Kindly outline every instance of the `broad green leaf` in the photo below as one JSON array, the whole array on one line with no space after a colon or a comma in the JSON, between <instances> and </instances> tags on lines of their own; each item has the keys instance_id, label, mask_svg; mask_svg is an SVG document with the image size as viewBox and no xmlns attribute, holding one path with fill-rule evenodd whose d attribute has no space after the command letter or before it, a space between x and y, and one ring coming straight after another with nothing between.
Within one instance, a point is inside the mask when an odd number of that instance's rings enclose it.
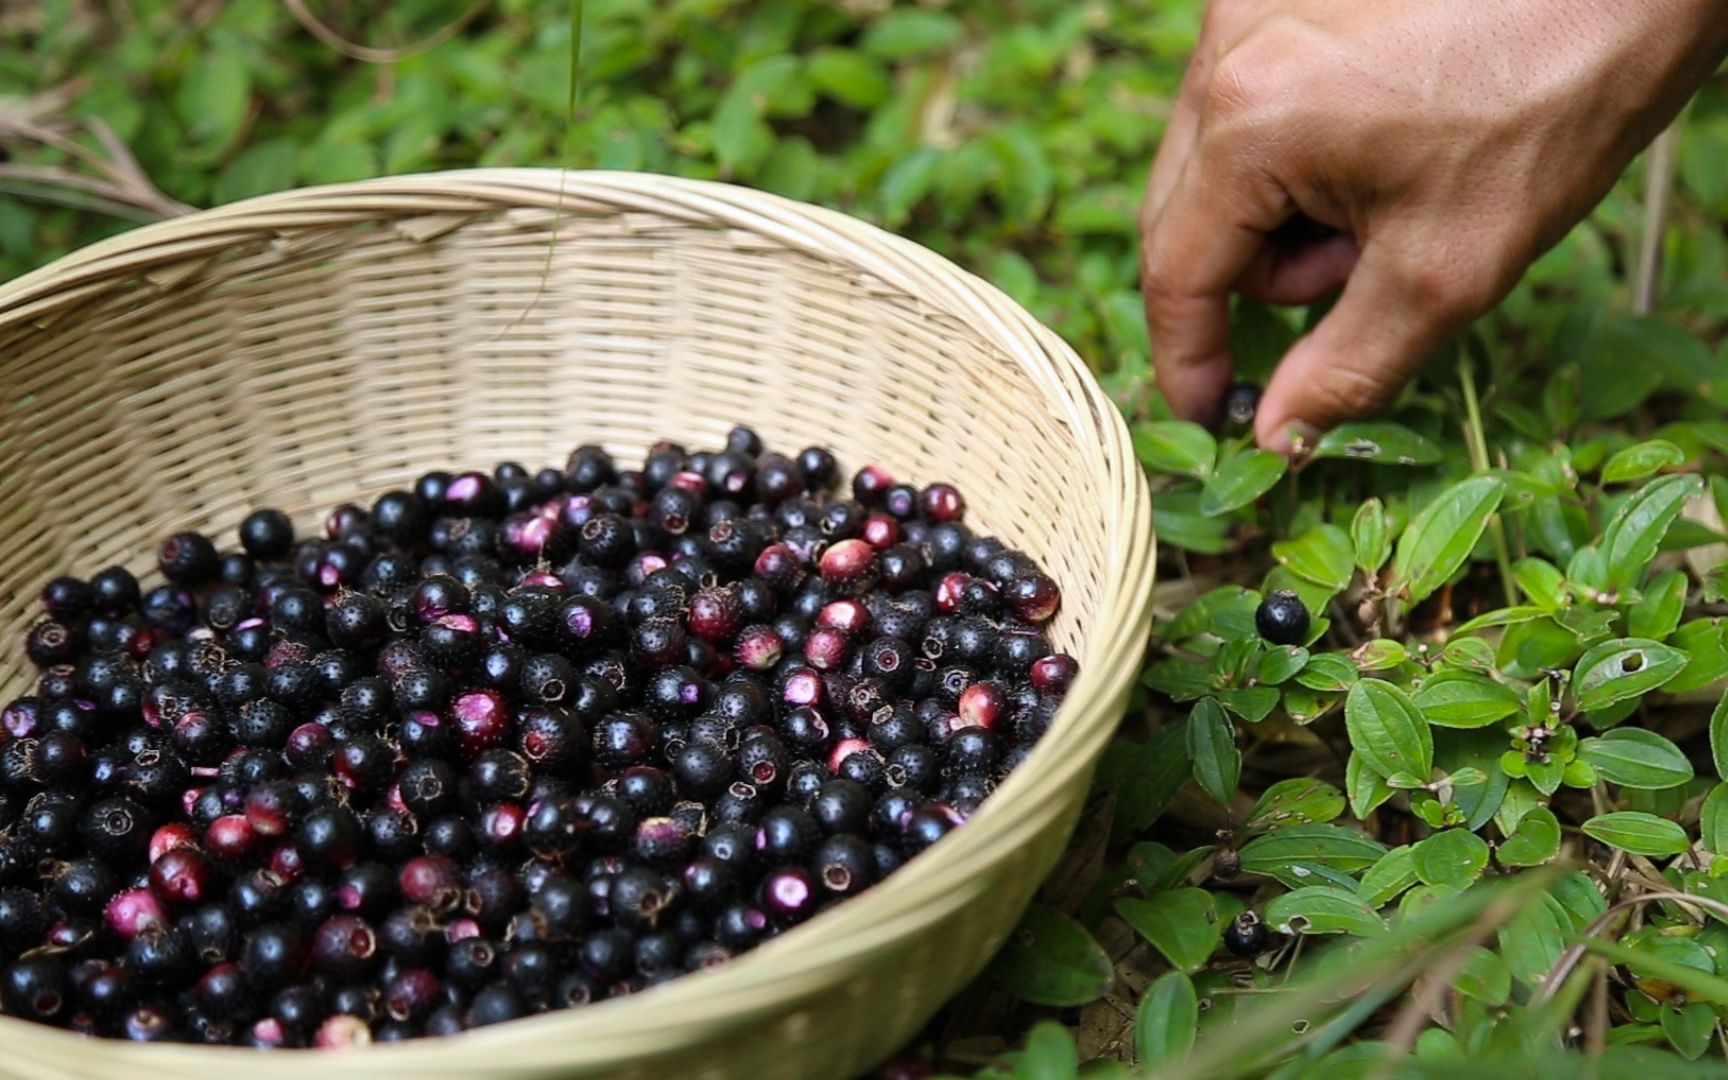
<instances>
[{"instance_id":1,"label":"broad green leaf","mask_svg":"<svg viewBox=\"0 0 1728 1080\"><path fill-rule=\"evenodd\" d=\"M1380 499L1370 498L1360 505L1352 519L1351 538L1356 566L1366 575L1373 576L1390 556L1391 537L1387 515Z\"/></svg>"},{"instance_id":2,"label":"broad green leaf","mask_svg":"<svg viewBox=\"0 0 1728 1080\"><path fill-rule=\"evenodd\" d=\"M1575 665L1571 687L1579 707L1586 710L1601 709L1620 701L1641 696L1664 685L1686 666L1688 656L1680 650L1649 639L1622 638L1603 642L1587 650Z\"/></svg>"},{"instance_id":3,"label":"broad green leaf","mask_svg":"<svg viewBox=\"0 0 1728 1080\"><path fill-rule=\"evenodd\" d=\"M1534 605L1516 605L1511 607L1492 610L1469 620L1455 629L1453 633L1457 635L1472 634L1484 629L1522 624L1544 618L1550 614L1549 609Z\"/></svg>"},{"instance_id":4,"label":"broad green leaf","mask_svg":"<svg viewBox=\"0 0 1728 1080\"><path fill-rule=\"evenodd\" d=\"M1017 1056L1018 1063L1017 1076L1027 1080L1077 1080L1079 1073L1078 1053L1072 1036L1066 1027L1053 1019L1038 1022L1029 1032L1026 1046Z\"/></svg>"},{"instance_id":5,"label":"broad green leaf","mask_svg":"<svg viewBox=\"0 0 1728 1080\"><path fill-rule=\"evenodd\" d=\"M1708 955L1698 943L1676 938L1655 940L1670 942L1684 947L1689 944L1698 952L1705 953L1702 966L1694 966L1659 954L1647 947L1655 942L1647 942L1645 948L1636 948L1627 944L1597 936L1580 937L1578 942L1588 950L1630 967L1643 975L1676 985L1687 992L1687 996L1704 1001L1728 1003L1728 981L1710 973Z\"/></svg>"},{"instance_id":6,"label":"broad green leaf","mask_svg":"<svg viewBox=\"0 0 1728 1080\"><path fill-rule=\"evenodd\" d=\"M1625 500L1605 530L1600 547L1605 561L1608 588L1624 589L1637 583L1654 557L1663 537L1688 500L1702 491L1703 481L1696 475L1676 475L1657 479Z\"/></svg>"},{"instance_id":7,"label":"broad green leaf","mask_svg":"<svg viewBox=\"0 0 1728 1080\"><path fill-rule=\"evenodd\" d=\"M1327 886L1311 886L1293 890L1272 899L1266 906L1264 918L1269 925L1283 933L1300 934L1321 934L1342 933L1358 936L1376 937L1386 931L1386 923L1362 898L1338 888Z\"/></svg>"},{"instance_id":8,"label":"broad green leaf","mask_svg":"<svg viewBox=\"0 0 1728 1080\"><path fill-rule=\"evenodd\" d=\"M1688 621L1669 636L1668 644L1687 653L1689 658L1685 668L1664 686L1664 692L1678 694L1701 689L1728 675L1728 621L1718 617L1706 617Z\"/></svg>"},{"instance_id":9,"label":"broad green leaf","mask_svg":"<svg viewBox=\"0 0 1728 1080\"><path fill-rule=\"evenodd\" d=\"M1662 469L1681 465L1685 460L1686 454L1674 443L1661 439L1654 439L1625 448L1614 454L1602 469L1601 479L1604 484L1626 483L1644 479Z\"/></svg>"},{"instance_id":10,"label":"broad green leaf","mask_svg":"<svg viewBox=\"0 0 1728 1080\"><path fill-rule=\"evenodd\" d=\"M1374 864L1385 853L1385 846L1351 829L1331 824L1291 825L1253 838L1241 847L1239 855L1242 872L1274 876L1295 861L1325 867L1347 874L1357 873Z\"/></svg>"},{"instance_id":11,"label":"broad green leaf","mask_svg":"<svg viewBox=\"0 0 1728 1080\"><path fill-rule=\"evenodd\" d=\"M1571 932L1571 920L1564 908L1555 898L1544 893L1527 901L1497 932L1499 951L1513 978L1528 986L1537 986L1552 969L1564 949Z\"/></svg>"},{"instance_id":12,"label":"broad green leaf","mask_svg":"<svg viewBox=\"0 0 1728 1080\"><path fill-rule=\"evenodd\" d=\"M1444 662L1456 668L1482 673L1491 672L1494 666L1494 653L1493 646L1483 639L1474 637L1456 637L1447 643L1442 652Z\"/></svg>"},{"instance_id":13,"label":"broad green leaf","mask_svg":"<svg viewBox=\"0 0 1728 1080\"><path fill-rule=\"evenodd\" d=\"M1193 1046L1197 1032L1199 1012L1197 995L1192 980L1182 971L1171 971L1163 975L1147 988L1136 1011L1135 1033L1138 1062L1142 1069L1152 1069L1162 1064L1185 1060Z\"/></svg>"},{"instance_id":14,"label":"broad green leaf","mask_svg":"<svg viewBox=\"0 0 1728 1080\"><path fill-rule=\"evenodd\" d=\"M1218 690L1214 696L1224 708L1252 724L1257 724L1264 720L1278 704L1279 692L1275 687L1252 687L1246 688Z\"/></svg>"},{"instance_id":15,"label":"broad green leaf","mask_svg":"<svg viewBox=\"0 0 1728 1080\"><path fill-rule=\"evenodd\" d=\"M1324 693L1340 693L1346 691L1359 680L1359 672L1356 666L1344 657L1334 653L1316 653L1311 655L1307 664L1295 677L1297 683L1309 689Z\"/></svg>"},{"instance_id":16,"label":"broad green leaf","mask_svg":"<svg viewBox=\"0 0 1728 1080\"><path fill-rule=\"evenodd\" d=\"M175 108L190 137L206 151L216 151L226 146L240 130L251 103L253 66L244 54L236 50L219 48L203 50L179 83L175 99Z\"/></svg>"},{"instance_id":17,"label":"broad green leaf","mask_svg":"<svg viewBox=\"0 0 1728 1080\"><path fill-rule=\"evenodd\" d=\"M838 48L820 48L809 55L807 73L813 87L825 95L850 106L863 109L873 108L887 98L892 87L889 77L881 64L857 51Z\"/></svg>"},{"instance_id":18,"label":"broad green leaf","mask_svg":"<svg viewBox=\"0 0 1728 1080\"><path fill-rule=\"evenodd\" d=\"M1676 855L1685 850L1689 843L1685 830L1675 822L1646 813L1634 811L1618 811L1592 817L1581 826L1583 832L1599 842L1637 854L1655 857Z\"/></svg>"},{"instance_id":19,"label":"broad green leaf","mask_svg":"<svg viewBox=\"0 0 1728 1080\"><path fill-rule=\"evenodd\" d=\"M1717 783L1711 790L1700 808L1700 834L1706 849L1715 855L1728 855L1728 783Z\"/></svg>"},{"instance_id":20,"label":"broad green leaf","mask_svg":"<svg viewBox=\"0 0 1728 1080\"><path fill-rule=\"evenodd\" d=\"M1431 465L1439 462L1442 457L1441 448L1425 437L1399 424L1387 422L1348 422L1332 428L1316 444L1312 455L1317 458L1336 458L1399 465Z\"/></svg>"},{"instance_id":21,"label":"broad green leaf","mask_svg":"<svg viewBox=\"0 0 1728 1080\"><path fill-rule=\"evenodd\" d=\"M909 218L914 207L927 196L942 155L931 147L920 147L896 162L885 174L878 190L883 220L890 225L898 225ZM755 120L753 116L745 114L746 120Z\"/></svg>"},{"instance_id":22,"label":"broad green leaf","mask_svg":"<svg viewBox=\"0 0 1728 1080\"><path fill-rule=\"evenodd\" d=\"M1717 1027L1717 1012L1707 1002L1692 1002L1682 1005L1669 1005L1663 1008L1660 1022L1662 1029L1677 1052L1687 1060L1698 1060L1708 1049Z\"/></svg>"},{"instance_id":23,"label":"broad green leaf","mask_svg":"<svg viewBox=\"0 0 1728 1080\"><path fill-rule=\"evenodd\" d=\"M1205 480L1201 495L1201 512L1207 516L1218 516L1251 504L1277 484L1288 468L1288 460L1281 455L1258 449L1247 449L1236 453L1223 460L1212 475Z\"/></svg>"},{"instance_id":24,"label":"broad green leaf","mask_svg":"<svg viewBox=\"0 0 1728 1080\"><path fill-rule=\"evenodd\" d=\"M1224 586L1209 591L1191 603L1166 624L1157 629L1156 636L1162 640L1179 641L1202 634L1209 634L1224 639L1255 636L1254 613L1261 597L1256 591L1238 586Z\"/></svg>"},{"instance_id":25,"label":"broad green leaf","mask_svg":"<svg viewBox=\"0 0 1728 1080\"><path fill-rule=\"evenodd\" d=\"M1444 584L1466 562L1503 498L1504 483L1496 477L1480 476L1461 481L1441 494L1418 514L1400 538L1392 566L1392 581L1403 587L1411 604L1418 603Z\"/></svg>"},{"instance_id":26,"label":"broad green leaf","mask_svg":"<svg viewBox=\"0 0 1728 1080\"><path fill-rule=\"evenodd\" d=\"M1353 752L1349 757L1346 768L1346 790L1351 812L1358 819L1366 818L1369 813L1392 797L1394 792L1381 776L1365 763L1361 754Z\"/></svg>"},{"instance_id":27,"label":"broad green leaf","mask_svg":"<svg viewBox=\"0 0 1728 1080\"><path fill-rule=\"evenodd\" d=\"M1261 653L1255 673L1255 679L1258 684L1269 686L1281 685L1305 667L1309 660L1310 652L1299 646L1271 646Z\"/></svg>"},{"instance_id":28,"label":"broad green leaf","mask_svg":"<svg viewBox=\"0 0 1728 1080\"><path fill-rule=\"evenodd\" d=\"M1537 806L1524 814L1513 833L1496 847L1496 858L1503 866L1535 866L1545 864L1558 854L1561 835L1559 824L1554 814L1547 807Z\"/></svg>"},{"instance_id":29,"label":"broad green leaf","mask_svg":"<svg viewBox=\"0 0 1728 1080\"><path fill-rule=\"evenodd\" d=\"M1407 844L1389 850L1363 874L1360 885L1360 896L1371 906L1377 909L1389 903L1419 880L1415 869L1413 846Z\"/></svg>"},{"instance_id":30,"label":"broad green leaf","mask_svg":"<svg viewBox=\"0 0 1728 1080\"><path fill-rule=\"evenodd\" d=\"M1272 544L1272 555L1297 576L1325 587L1334 592L1343 590L1350 583L1353 567L1353 551L1349 537L1336 526L1321 523L1294 539Z\"/></svg>"},{"instance_id":31,"label":"broad green leaf","mask_svg":"<svg viewBox=\"0 0 1728 1080\"><path fill-rule=\"evenodd\" d=\"M1492 950L1479 946L1472 948L1469 959L1455 980L1454 987L1459 993L1487 1005L1498 1006L1505 1004L1511 993L1511 974L1504 960Z\"/></svg>"},{"instance_id":32,"label":"broad green leaf","mask_svg":"<svg viewBox=\"0 0 1728 1080\"><path fill-rule=\"evenodd\" d=\"M1199 425L1185 421L1170 420L1145 423L1136 426L1132 434L1137 456L1144 465L1157 472L1193 476L1203 480L1212 474L1217 453L1216 443L1212 435Z\"/></svg>"},{"instance_id":33,"label":"broad green leaf","mask_svg":"<svg viewBox=\"0 0 1728 1080\"><path fill-rule=\"evenodd\" d=\"M1338 817L1345 809L1345 797L1336 787L1317 778L1295 777L1276 782L1265 790L1248 813L1244 826L1248 832L1262 832L1297 825L1326 823Z\"/></svg>"},{"instance_id":34,"label":"broad green leaf","mask_svg":"<svg viewBox=\"0 0 1728 1080\"><path fill-rule=\"evenodd\" d=\"M1467 729L1488 726L1519 711L1524 704L1518 692L1484 675L1453 669L1427 677L1412 695L1412 700L1431 725Z\"/></svg>"},{"instance_id":35,"label":"broad green leaf","mask_svg":"<svg viewBox=\"0 0 1728 1080\"><path fill-rule=\"evenodd\" d=\"M944 50L958 43L964 36L964 25L952 14L915 7L900 7L886 12L870 22L861 43L865 51L884 60L900 60Z\"/></svg>"},{"instance_id":36,"label":"broad green leaf","mask_svg":"<svg viewBox=\"0 0 1728 1080\"><path fill-rule=\"evenodd\" d=\"M1425 782L1432 772L1433 748L1432 735L1427 721L1406 693L1389 682L1365 678L1352 687L1346 700L1346 727L1352 748L1377 775L1387 780L1402 773Z\"/></svg>"},{"instance_id":37,"label":"broad green leaf","mask_svg":"<svg viewBox=\"0 0 1728 1080\"><path fill-rule=\"evenodd\" d=\"M1472 832L1455 828L1438 832L1414 845L1412 865L1417 875L1425 884L1450 886L1462 889L1475 881L1487 865L1489 853L1487 843Z\"/></svg>"},{"instance_id":38,"label":"broad green leaf","mask_svg":"<svg viewBox=\"0 0 1728 1080\"><path fill-rule=\"evenodd\" d=\"M1627 617L1627 631L1629 637L1659 640L1665 639L1677 629L1684 611L1688 582L1686 572L1679 570L1672 570L1658 575L1645 585L1639 600L1629 611Z\"/></svg>"},{"instance_id":39,"label":"broad green leaf","mask_svg":"<svg viewBox=\"0 0 1728 1080\"><path fill-rule=\"evenodd\" d=\"M1562 607L1566 601L1565 579L1559 570L1546 560L1534 557L1526 557L1513 564L1513 578L1520 590L1541 608L1551 611Z\"/></svg>"},{"instance_id":40,"label":"broad green leaf","mask_svg":"<svg viewBox=\"0 0 1728 1080\"><path fill-rule=\"evenodd\" d=\"M1199 888L1179 888L1158 893L1146 898L1122 897L1115 904L1116 913L1157 949L1175 968L1191 972L1200 969L1221 944L1223 929L1211 894Z\"/></svg>"},{"instance_id":41,"label":"broad green leaf","mask_svg":"<svg viewBox=\"0 0 1728 1080\"><path fill-rule=\"evenodd\" d=\"M1386 638L1377 638L1363 643L1350 653L1350 657L1360 672L1384 671L1398 667L1408 659L1408 650L1402 642Z\"/></svg>"},{"instance_id":42,"label":"broad green leaf","mask_svg":"<svg viewBox=\"0 0 1728 1080\"><path fill-rule=\"evenodd\" d=\"M1141 680L1146 687L1163 694L1178 702L1194 701L1204 696L1212 690L1212 676L1207 667L1197 662L1179 656L1154 663L1144 673Z\"/></svg>"},{"instance_id":43,"label":"broad green leaf","mask_svg":"<svg viewBox=\"0 0 1728 1080\"><path fill-rule=\"evenodd\" d=\"M1110 959L1085 928L1067 915L1042 905L1032 905L991 965L991 983L1024 1001L1055 1007L1079 1006L1097 999L1110 985L1114 973Z\"/></svg>"},{"instance_id":44,"label":"broad green leaf","mask_svg":"<svg viewBox=\"0 0 1728 1080\"><path fill-rule=\"evenodd\" d=\"M1236 789L1240 774L1242 759L1235 740L1235 728L1218 703L1210 698L1202 698L1191 712L1186 725L1186 743L1196 783L1219 803L1229 806Z\"/></svg>"},{"instance_id":45,"label":"broad green leaf","mask_svg":"<svg viewBox=\"0 0 1728 1080\"><path fill-rule=\"evenodd\" d=\"M1615 728L1601 736L1583 739L1578 746L1577 755L1596 769L1603 779L1623 787L1647 790L1671 788L1690 781L1694 773L1689 759L1673 742L1654 732L1639 727Z\"/></svg>"},{"instance_id":46,"label":"broad green leaf","mask_svg":"<svg viewBox=\"0 0 1728 1080\"><path fill-rule=\"evenodd\" d=\"M1118 741L1104 755L1099 767L1099 786L1117 798L1115 829L1118 836L1133 836L1153 824L1163 813L1184 783L1191 778L1191 765L1187 755L1184 726L1173 724L1156 729L1144 742Z\"/></svg>"}]
</instances>

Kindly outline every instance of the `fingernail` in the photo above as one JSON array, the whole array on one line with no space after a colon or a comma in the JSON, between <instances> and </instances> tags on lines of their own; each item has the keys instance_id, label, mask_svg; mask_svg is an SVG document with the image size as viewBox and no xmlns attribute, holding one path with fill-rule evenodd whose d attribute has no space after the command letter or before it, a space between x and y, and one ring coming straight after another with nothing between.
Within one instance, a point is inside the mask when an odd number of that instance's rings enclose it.
<instances>
[{"instance_id":1,"label":"fingernail","mask_svg":"<svg viewBox=\"0 0 1728 1080\"><path fill-rule=\"evenodd\" d=\"M1313 425L1299 419L1288 421L1278 427L1270 439L1266 448L1296 460L1305 459L1311 454L1321 434L1319 430Z\"/></svg>"}]
</instances>

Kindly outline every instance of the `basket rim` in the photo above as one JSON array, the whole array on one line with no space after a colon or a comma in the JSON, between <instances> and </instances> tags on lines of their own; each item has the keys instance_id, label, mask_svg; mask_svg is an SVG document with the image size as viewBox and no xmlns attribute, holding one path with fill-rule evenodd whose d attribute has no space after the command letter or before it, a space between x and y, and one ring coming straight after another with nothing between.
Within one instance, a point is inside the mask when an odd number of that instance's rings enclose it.
<instances>
[{"instance_id":1,"label":"basket rim","mask_svg":"<svg viewBox=\"0 0 1728 1080\"><path fill-rule=\"evenodd\" d=\"M561 213L560 229L585 216L639 213L754 233L789 249L843 265L930 310L968 324L1024 369L1051 405L1061 405L1071 437L1096 444L1109 483L1110 505L1101 508L1108 545L1100 610L1083 643L1081 671L1050 733L967 824L939 842L942 859L914 859L887 881L810 922L768 942L718 969L686 975L657 988L646 1007L634 996L445 1038L370 1047L366 1059L400 1069L459 1050L509 1049L517 1062L524 1051L543 1045L546 1065L610 1061L608 1043L624 1042L749 1014L773 1014L815 985L831 985L883 941L909 939L968 901L984 867L1014 858L1012 835L1020 824L1051 815L1068 784L1089 773L1113 731L1151 624L1154 543L1147 480L1136 462L1125 420L1075 351L999 289L925 247L847 215L741 186L648 173L515 168L459 170L372 179L274 193L152 224L90 245L0 286L0 331L31 322L46 324L67 305L169 268L212 259L244 241L290 242L296 230L440 216L533 212ZM142 1047L108 1040L79 1040L80 1053L197 1054L200 1063L232 1062L243 1052L252 1068L304 1061L297 1056L265 1062L248 1050L178 1044ZM76 1035L1 1017L12 1038Z\"/></svg>"}]
</instances>

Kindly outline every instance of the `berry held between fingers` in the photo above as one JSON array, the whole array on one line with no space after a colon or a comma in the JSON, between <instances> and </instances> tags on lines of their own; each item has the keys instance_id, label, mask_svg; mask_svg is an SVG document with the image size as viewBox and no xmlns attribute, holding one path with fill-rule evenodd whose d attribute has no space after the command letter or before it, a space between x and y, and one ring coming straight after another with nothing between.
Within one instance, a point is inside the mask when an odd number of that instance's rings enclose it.
<instances>
[{"instance_id":1,"label":"berry held between fingers","mask_svg":"<svg viewBox=\"0 0 1728 1080\"><path fill-rule=\"evenodd\" d=\"M336 507L307 538L279 510L257 509L226 534L180 531L157 548L158 583L117 568L48 582L24 651L41 671L32 692L0 709L0 1011L110 1038L332 1048L455 1032L634 991L729 959L875 883L962 823L1045 730L1079 669L1051 644L1061 590L1030 558L966 526L966 500L953 484L912 485L868 465L846 481L829 451L776 454L749 428L735 428L717 452L657 443L639 472L581 446L562 469L430 472L408 488Z\"/></svg>"}]
</instances>

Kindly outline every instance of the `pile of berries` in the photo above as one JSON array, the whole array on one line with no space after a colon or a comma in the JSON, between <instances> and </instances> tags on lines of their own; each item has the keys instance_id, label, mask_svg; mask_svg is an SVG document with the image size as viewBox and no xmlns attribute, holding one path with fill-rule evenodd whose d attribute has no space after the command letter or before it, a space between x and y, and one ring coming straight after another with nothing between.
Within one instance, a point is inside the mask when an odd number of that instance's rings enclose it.
<instances>
[{"instance_id":1,"label":"pile of berries","mask_svg":"<svg viewBox=\"0 0 1728 1080\"><path fill-rule=\"evenodd\" d=\"M262 1046L331 1046L441 1034L637 991L686 972L714 966L870 887L964 821L1046 730L1077 669L1042 629L1059 607L1059 589L1027 556L967 530L961 493L946 483L914 488L868 466L835 498L836 459L817 447L789 459L739 427L719 453L656 444L640 470L621 470L601 448L579 447L563 469L425 474L413 488L330 513L321 538L298 540L286 515L261 509L241 523L236 553L195 532L172 536L158 550L164 584L146 590L124 568L50 582L26 646L40 683L0 711L0 1006L8 1014L102 1036Z\"/></svg>"}]
</instances>

